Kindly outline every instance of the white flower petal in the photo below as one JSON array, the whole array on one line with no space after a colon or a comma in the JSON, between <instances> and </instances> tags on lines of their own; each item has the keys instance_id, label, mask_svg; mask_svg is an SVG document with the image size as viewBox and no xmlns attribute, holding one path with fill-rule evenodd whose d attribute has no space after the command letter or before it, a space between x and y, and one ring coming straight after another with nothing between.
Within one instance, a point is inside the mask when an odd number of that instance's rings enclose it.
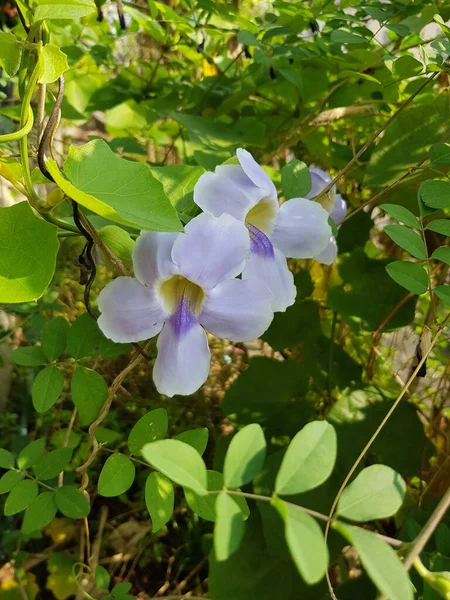
<instances>
[{"instance_id":1,"label":"white flower petal","mask_svg":"<svg viewBox=\"0 0 450 600\"><path fill-rule=\"evenodd\" d=\"M336 194L333 207L330 213L330 216L337 225L345 218L347 211L347 202L343 199L341 195Z\"/></svg>"},{"instance_id":2,"label":"white flower petal","mask_svg":"<svg viewBox=\"0 0 450 600\"><path fill-rule=\"evenodd\" d=\"M271 179L260 165L256 162L251 153L246 150L239 148L236 153L238 159L240 164L248 178L256 185L260 188L265 189L267 193L264 195L277 199L277 191Z\"/></svg>"},{"instance_id":3,"label":"white flower petal","mask_svg":"<svg viewBox=\"0 0 450 600\"><path fill-rule=\"evenodd\" d=\"M149 232L145 231L139 236L133 249L133 265L136 278L142 283L150 286L155 284L159 278L168 278L178 271L171 258L171 253L173 245L179 234L175 233Z\"/></svg>"},{"instance_id":4,"label":"white flower petal","mask_svg":"<svg viewBox=\"0 0 450 600\"><path fill-rule=\"evenodd\" d=\"M240 221L244 221L247 212L261 200L266 194L266 190L260 188L251 181L239 165L222 165L217 167L214 173L210 172L204 173L197 182L194 188L194 202L206 212L216 217L220 216L225 213L230 214Z\"/></svg>"},{"instance_id":5,"label":"white flower petal","mask_svg":"<svg viewBox=\"0 0 450 600\"><path fill-rule=\"evenodd\" d=\"M331 228L328 222L329 214L319 203L302 198L294 198L282 204L278 212L278 219L271 239L275 247L279 248L287 257L300 258L313 258L327 246L331 233Z\"/></svg>"},{"instance_id":6,"label":"white flower petal","mask_svg":"<svg viewBox=\"0 0 450 600\"><path fill-rule=\"evenodd\" d=\"M287 262L281 251L274 247L272 256L265 252L251 252L242 276L244 280L258 279L265 283L273 294L272 303L272 309L276 312L284 312L286 308L294 303L297 291L294 282L292 273L288 269Z\"/></svg>"},{"instance_id":7,"label":"white flower petal","mask_svg":"<svg viewBox=\"0 0 450 600\"><path fill-rule=\"evenodd\" d=\"M233 278L242 272L249 249L250 243L249 235L245 225L230 215L224 214L217 218L203 212L202 214L191 220L185 228L185 234L180 234L173 247L172 254L173 261L178 265L181 274L188 279L207 289L213 289L221 280Z\"/></svg>"},{"instance_id":8,"label":"white flower petal","mask_svg":"<svg viewBox=\"0 0 450 600\"><path fill-rule=\"evenodd\" d=\"M335 237L331 236L328 244L323 251L314 257L317 262L324 264L329 265L333 263L336 259L337 255L337 245Z\"/></svg>"},{"instance_id":9,"label":"white flower petal","mask_svg":"<svg viewBox=\"0 0 450 600\"><path fill-rule=\"evenodd\" d=\"M320 193L326 186L331 181L331 177L323 170L318 167L311 166L309 169L311 177L311 188L309 193L304 197L308 199L312 199ZM334 193L335 188L333 185L331 192Z\"/></svg>"},{"instance_id":10,"label":"white flower petal","mask_svg":"<svg viewBox=\"0 0 450 600\"><path fill-rule=\"evenodd\" d=\"M215 336L229 339L235 342L249 341L261 336L268 327L273 317L271 306L273 296L266 284L259 280L251 279L240 280L234 279L220 282L214 289L209 292L199 319L200 323Z\"/></svg>"},{"instance_id":11,"label":"white flower petal","mask_svg":"<svg viewBox=\"0 0 450 600\"><path fill-rule=\"evenodd\" d=\"M158 334L161 330L166 315L161 306L155 297L152 290L140 283L137 279L129 277L119 277L107 285L100 293L98 299L98 306L101 313L97 323L105 336L116 342L136 342L150 338Z\"/></svg>"},{"instance_id":12,"label":"white flower petal","mask_svg":"<svg viewBox=\"0 0 450 600\"><path fill-rule=\"evenodd\" d=\"M176 394L187 395L194 393L206 380L209 372L210 362L210 352L205 331L200 325L195 317L184 318L181 323L174 314L165 324L157 342L158 353L153 372L154 382L159 392L170 397Z\"/></svg>"}]
</instances>

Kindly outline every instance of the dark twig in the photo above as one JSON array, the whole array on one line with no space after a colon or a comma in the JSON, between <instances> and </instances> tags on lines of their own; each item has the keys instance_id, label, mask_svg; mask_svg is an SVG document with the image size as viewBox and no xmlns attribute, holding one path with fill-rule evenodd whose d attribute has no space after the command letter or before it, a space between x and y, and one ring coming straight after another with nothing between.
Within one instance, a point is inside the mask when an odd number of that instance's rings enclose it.
<instances>
[{"instance_id":1,"label":"dark twig","mask_svg":"<svg viewBox=\"0 0 450 600\"><path fill-rule=\"evenodd\" d=\"M98 319L90 304L90 291L96 276L96 265L92 253L94 246L94 240L82 223L80 217L80 213L78 205L73 199L72 201L74 222L82 234L86 239L86 243L81 253L77 259L77 264L80 269L80 278L79 283L85 286L84 293L84 301L87 311L94 320Z\"/></svg>"},{"instance_id":2,"label":"dark twig","mask_svg":"<svg viewBox=\"0 0 450 600\"><path fill-rule=\"evenodd\" d=\"M58 94L50 116L47 123L39 143L37 160L38 158L38 164L41 171L49 180L54 182L54 179L46 167L45 162L45 152L48 141L59 117L59 113L64 96L65 84L64 76L62 75L58 78L59 85Z\"/></svg>"}]
</instances>

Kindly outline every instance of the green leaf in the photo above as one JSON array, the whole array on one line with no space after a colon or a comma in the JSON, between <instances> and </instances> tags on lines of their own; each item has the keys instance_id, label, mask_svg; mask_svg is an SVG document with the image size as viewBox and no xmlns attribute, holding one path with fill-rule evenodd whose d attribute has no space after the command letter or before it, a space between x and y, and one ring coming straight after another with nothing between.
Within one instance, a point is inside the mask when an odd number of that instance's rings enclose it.
<instances>
[{"instance_id":1,"label":"green leaf","mask_svg":"<svg viewBox=\"0 0 450 600\"><path fill-rule=\"evenodd\" d=\"M263 430L259 424L249 424L237 433L232 439L225 457L224 466L224 482L227 487L232 488L237 488L250 482L256 474L260 472L264 463L266 452L266 443Z\"/></svg>"},{"instance_id":2,"label":"green leaf","mask_svg":"<svg viewBox=\"0 0 450 600\"><path fill-rule=\"evenodd\" d=\"M450 285L439 285L434 288L434 291L437 295L445 304L449 304L450 306Z\"/></svg>"},{"instance_id":3,"label":"green leaf","mask_svg":"<svg viewBox=\"0 0 450 600\"><path fill-rule=\"evenodd\" d=\"M19 68L22 51L22 44L12 33L0 31L0 67L2 67L10 77L14 76Z\"/></svg>"},{"instance_id":4,"label":"green leaf","mask_svg":"<svg viewBox=\"0 0 450 600\"><path fill-rule=\"evenodd\" d=\"M43 413L49 410L57 401L64 387L64 376L58 368L52 365L40 371L33 382L32 391L32 399L35 410L39 413Z\"/></svg>"},{"instance_id":5,"label":"green leaf","mask_svg":"<svg viewBox=\"0 0 450 600\"><path fill-rule=\"evenodd\" d=\"M95 570L95 586L100 589L108 590L110 583L110 574L105 568L100 565L98 565Z\"/></svg>"},{"instance_id":6,"label":"green leaf","mask_svg":"<svg viewBox=\"0 0 450 600\"><path fill-rule=\"evenodd\" d=\"M317 522L313 517L292 505L287 503L282 500L276 498L271 502L281 516L285 524L285 537L292 558L300 574L308 585L312 585L321 580L324 576L328 566L328 551L321 528Z\"/></svg>"},{"instance_id":7,"label":"green leaf","mask_svg":"<svg viewBox=\"0 0 450 600\"><path fill-rule=\"evenodd\" d=\"M174 490L172 482L166 476L161 473L153 472L147 478L145 486L145 502L152 521L152 532L154 533L160 530L170 519L172 515L174 506Z\"/></svg>"},{"instance_id":8,"label":"green leaf","mask_svg":"<svg viewBox=\"0 0 450 600\"><path fill-rule=\"evenodd\" d=\"M35 465L39 461L43 454L45 449L46 442L45 438L40 438L31 442L23 448L18 457L17 461L19 469L26 469Z\"/></svg>"},{"instance_id":9,"label":"green leaf","mask_svg":"<svg viewBox=\"0 0 450 600\"><path fill-rule=\"evenodd\" d=\"M422 64L411 56L402 56L393 62L393 67L392 71L394 76L399 80L404 79L415 76L421 73L423 69Z\"/></svg>"},{"instance_id":10,"label":"green leaf","mask_svg":"<svg viewBox=\"0 0 450 600\"><path fill-rule=\"evenodd\" d=\"M79 422L81 427L85 427L91 424L97 417L108 396L108 388L102 376L96 372L80 365L76 369L73 375L71 383L71 391L72 399L78 411Z\"/></svg>"},{"instance_id":11,"label":"green leaf","mask_svg":"<svg viewBox=\"0 0 450 600\"><path fill-rule=\"evenodd\" d=\"M2 250L0 258L0 302L7 303L13 303L26 302L38 299L43 295L53 276L59 244L57 237L57 227L35 216L28 202L20 202L9 207L0 207L0 238L2 242Z\"/></svg>"},{"instance_id":12,"label":"green leaf","mask_svg":"<svg viewBox=\"0 0 450 600\"><path fill-rule=\"evenodd\" d=\"M67 337L69 329L69 324L65 318L60 316L51 320L44 332L43 339L43 351L47 359L50 361L56 360L65 351L67 343Z\"/></svg>"},{"instance_id":13,"label":"green leaf","mask_svg":"<svg viewBox=\"0 0 450 600\"><path fill-rule=\"evenodd\" d=\"M450 208L450 183L445 181L437 180L427 180L422 183L419 189L419 195L423 202L428 206L432 208L439 209Z\"/></svg>"},{"instance_id":14,"label":"green leaf","mask_svg":"<svg viewBox=\"0 0 450 600\"><path fill-rule=\"evenodd\" d=\"M174 439L181 441L193 447L201 456L205 452L208 442L209 434L209 430L205 427L195 429L191 430L188 430L177 435Z\"/></svg>"},{"instance_id":15,"label":"green leaf","mask_svg":"<svg viewBox=\"0 0 450 600\"><path fill-rule=\"evenodd\" d=\"M446 236L450 236L450 219L437 219L430 222L426 227L426 229L439 233Z\"/></svg>"},{"instance_id":16,"label":"green leaf","mask_svg":"<svg viewBox=\"0 0 450 600\"><path fill-rule=\"evenodd\" d=\"M431 164L436 165L450 165L450 144L446 143L437 143L430 146L429 156Z\"/></svg>"},{"instance_id":17,"label":"green leaf","mask_svg":"<svg viewBox=\"0 0 450 600\"><path fill-rule=\"evenodd\" d=\"M424 260L427 257L425 245L421 236L405 226L394 224L392 225L388 225L383 229L395 243L416 258Z\"/></svg>"},{"instance_id":18,"label":"green leaf","mask_svg":"<svg viewBox=\"0 0 450 600\"><path fill-rule=\"evenodd\" d=\"M145 445L141 452L146 461L154 468L161 472L173 481L178 484L188 488L201 495L206 494L207 477L207 473L205 465L199 453L189 445L177 440L168 439L170 440L161 440Z\"/></svg>"},{"instance_id":19,"label":"green leaf","mask_svg":"<svg viewBox=\"0 0 450 600\"><path fill-rule=\"evenodd\" d=\"M418 220L413 213L406 208L400 205L388 204L383 204L379 207L387 212L391 217L399 221L412 228L420 230L421 226Z\"/></svg>"},{"instance_id":20,"label":"green leaf","mask_svg":"<svg viewBox=\"0 0 450 600\"><path fill-rule=\"evenodd\" d=\"M63 73L69 69L69 65L67 61L67 55L61 51L59 47L53 44L46 44L43 48L41 56L43 60L43 72L40 77L39 83L44 84L48 84L56 81Z\"/></svg>"},{"instance_id":21,"label":"green leaf","mask_svg":"<svg viewBox=\"0 0 450 600\"><path fill-rule=\"evenodd\" d=\"M11 357L14 363L18 365L25 366L36 366L45 365L47 362L41 348L36 346L27 347L19 348L12 353Z\"/></svg>"},{"instance_id":22,"label":"green leaf","mask_svg":"<svg viewBox=\"0 0 450 600\"><path fill-rule=\"evenodd\" d=\"M345 488L338 503L337 514L349 520L360 522L386 518L394 515L402 505L406 491L406 484L400 475L386 465L376 464L363 469L349 486Z\"/></svg>"},{"instance_id":23,"label":"green leaf","mask_svg":"<svg viewBox=\"0 0 450 600\"><path fill-rule=\"evenodd\" d=\"M15 468L14 467L15 462L13 454L5 449L1 448L0 449L0 468L7 469Z\"/></svg>"},{"instance_id":24,"label":"green leaf","mask_svg":"<svg viewBox=\"0 0 450 600\"><path fill-rule=\"evenodd\" d=\"M101 496L108 497L118 496L124 493L130 488L134 481L135 475L135 465L128 457L120 453L113 453L106 461L101 471L98 483L98 492Z\"/></svg>"},{"instance_id":25,"label":"green leaf","mask_svg":"<svg viewBox=\"0 0 450 600\"><path fill-rule=\"evenodd\" d=\"M311 188L311 176L308 168L305 163L298 160L290 160L283 168L281 174L281 183L284 196L286 200L293 198L303 198L308 194Z\"/></svg>"},{"instance_id":26,"label":"green leaf","mask_svg":"<svg viewBox=\"0 0 450 600\"><path fill-rule=\"evenodd\" d=\"M367 40L365 38L346 30L342 29L336 29L331 32L330 39L331 43L346 44L358 44L367 43Z\"/></svg>"},{"instance_id":27,"label":"green leaf","mask_svg":"<svg viewBox=\"0 0 450 600\"><path fill-rule=\"evenodd\" d=\"M25 514L22 526L22 532L26 534L32 533L41 529L50 523L54 518L57 511L57 507L55 503L55 492L43 492L30 504Z\"/></svg>"},{"instance_id":28,"label":"green leaf","mask_svg":"<svg viewBox=\"0 0 450 600\"><path fill-rule=\"evenodd\" d=\"M39 0L34 13L34 23L44 20L61 19L70 20L82 18L96 10L95 4L93 0Z\"/></svg>"},{"instance_id":29,"label":"green leaf","mask_svg":"<svg viewBox=\"0 0 450 600\"><path fill-rule=\"evenodd\" d=\"M398 35L398 36L403 37L407 36L410 32L409 28L405 25L401 24L385 24L384 26Z\"/></svg>"},{"instance_id":30,"label":"green leaf","mask_svg":"<svg viewBox=\"0 0 450 600\"><path fill-rule=\"evenodd\" d=\"M90 511L89 503L85 495L74 485L65 485L56 489L55 498L56 505L62 514L73 519L80 519L86 517Z\"/></svg>"},{"instance_id":31,"label":"green leaf","mask_svg":"<svg viewBox=\"0 0 450 600\"><path fill-rule=\"evenodd\" d=\"M228 559L239 547L245 532L245 523L243 515L240 509L234 500L225 492L221 492L217 497L216 506L216 521L214 529L214 542L215 556L218 561L223 561Z\"/></svg>"},{"instance_id":32,"label":"green leaf","mask_svg":"<svg viewBox=\"0 0 450 600\"><path fill-rule=\"evenodd\" d=\"M257 39L255 35L249 31L245 30L240 30L238 33L238 39L239 43L240 43L247 46L261 46L261 42Z\"/></svg>"},{"instance_id":33,"label":"green leaf","mask_svg":"<svg viewBox=\"0 0 450 600\"><path fill-rule=\"evenodd\" d=\"M151 172L154 177L163 184L164 190L172 205L178 212L185 214L189 214L197 208L193 200L193 193L194 187L199 178L206 170L199 166L179 165L168 165L163 167L151 167Z\"/></svg>"},{"instance_id":34,"label":"green leaf","mask_svg":"<svg viewBox=\"0 0 450 600\"><path fill-rule=\"evenodd\" d=\"M28 508L38 495L38 486L36 482L28 479L27 480L23 480L16 484L11 490L5 502L4 511L5 516L10 516L18 513Z\"/></svg>"},{"instance_id":35,"label":"green leaf","mask_svg":"<svg viewBox=\"0 0 450 600\"><path fill-rule=\"evenodd\" d=\"M396 552L387 544L380 539L376 534L361 528L338 523L332 526L354 546L367 573L380 592L387 596L391 600L413 600L414 596L412 584Z\"/></svg>"},{"instance_id":36,"label":"green leaf","mask_svg":"<svg viewBox=\"0 0 450 600\"><path fill-rule=\"evenodd\" d=\"M0 495L5 493L10 492L17 483L22 480L23 474L18 471L14 470L10 470L3 474L3 475L0 479Z\"/></svg>"},{"instance_id":37,"label":"green leaf","mask_svg":"<svg viewBox=\"0 0 450 600\"><path fill-rule=\"evenodd\" d=\"M414 294L422 294L426 292L428 288L428 277L426 272L419 264L405 261L393 261L386 266L386 270L389 275L394 281Z\"/></svg>"},{"instance_id":38,"label":"green leaf","mask_svg":"<svg viewBox=\"0 0 450 600\"><path fill-rule=\"evenodd\" d=\"M132 270L132 253L135 243L128 232L120 227L113 225L109 225L98 229L98 235L111 252L121 261L127 269ZM110 263L108 256L102 251L102 256L105 263Z\"/></svg>"},{"instance_id":39,"label":"green leaf","mask_svg":"<svg viewBox=\"0 0 450 600\"><path fill-rule=\"evenodd\" d=\"M49 159L47 167L61 189L80 204L93 212L118 223L147 230L166 231L181 231L181 225L176 215L176 211L170 203L161 184L152 174L148 166L142 163L132 162L114 154L104 140L96 139L83 146L70 148L69 155L64 164L64 176L59 170L55 162Z\"/></svg>"},{"instance_id":40,"label":"green leaf","mask_svg":"<svg viewBox=\"0 0 450 600\"><path fill-rule=\"evenodd\" d=\"M275 491L280 495L289 495L301 493L315 488L328 479L333 470L336 459L337 447L337 439L334 427L325 421L315 421L306 425L292 440L286 452L276 478Z\"/></svg>"},{"instance_id":41,"label":"green leaf","mask_svg":"<svg viewBox=\"0 0 450 600\"><path fill-rule=\"evenodd\" d=\"M95 320L87 312L78 317L69 330L67 341L67 351L72 357L77 359L89 356L115 357L128 351L132 347L128 344L115 343L105 337L99 328Z\"/></svg>"},{"instance_id":42,"label":"green leaf","mask_svg":"<svg viewBox=\"0 0 450 600\"><path fill-rule=\"evenodd\" d=\"M446 264L450 265L450 247L442 247L438 248L433 252L432 257L433 258L440 261L445 263Z\"/></svg>"},{"instance_id":43,"label":"green leaf","mask_svg":"<svg viewBox=\"0 0 450 600\"><path fill-rule=\"evenodd\" d=\"M59 448L50 452L38 461L34 467L34 471L37 478L45 481L53 478L57 476L62 472L63 472L68 465L71 459L73 450L70 448Z\"/></svg>"},{"instance_id":44,"label":"green leaf","mask_svg":"<svg viewBox=\"0 0 450 600\"><path fill-rule=\"evenodd\" d=\"M145 444L160 440L166 436L168 428L168 419L167 412L163 407L153 410L141 417L131 430L128 439L128 446L130 453L136 456L141 456L141 451Z\"/></svg>"}]
</instances>

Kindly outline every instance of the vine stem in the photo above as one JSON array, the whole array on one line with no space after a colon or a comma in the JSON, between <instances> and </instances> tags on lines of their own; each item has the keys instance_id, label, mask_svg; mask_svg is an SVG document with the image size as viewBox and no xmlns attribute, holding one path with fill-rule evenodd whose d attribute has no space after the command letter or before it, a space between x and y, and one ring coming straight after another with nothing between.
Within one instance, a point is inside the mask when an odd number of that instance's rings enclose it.
<instances>
[{"instance_id":1,"label":"vine stem","mask_svg":"<svg viewBox=\"0 0 450 600\"><path fill-rule=\"evenodd\" d=\"M361 452L342 483L329 511L329 518L331 519L341 496L344 490L357 468L393 413L415 379L422 366L437 343L441 334L450 318L450 313L439 327L427 350L422 357L417 366L403 388L395 401L382 421ZM334 593L332 584L327 571L326 576L329 591L332 598L336 598ZM325 529L325 540L327 540L331 522L327 522ZM448 500L450 501L450 494Z\"/></svg>"}]
</instances>

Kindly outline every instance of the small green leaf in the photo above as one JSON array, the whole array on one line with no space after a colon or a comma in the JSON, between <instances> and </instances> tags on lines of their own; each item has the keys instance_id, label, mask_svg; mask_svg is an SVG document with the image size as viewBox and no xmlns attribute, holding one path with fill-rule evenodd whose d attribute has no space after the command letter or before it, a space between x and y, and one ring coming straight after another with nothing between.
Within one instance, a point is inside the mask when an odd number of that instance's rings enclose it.
<instances>
[{"instance_id":1,"label":"small green leaf","mask_svg":"<svg viewBox=\"0 0 450 600\"><path fill-rule=\"evenodd\" d=\"M0 258L0 303L18 303L32 301L41 297L47 288L54 274L59 243L57 237L57 227L37 217L28 202L24 201L8 207L0 207L0 236L2 247Z\"/></svg>"},{"instance_id":2,"label":"small green leaf","mask_svg":"<svg viewBox=\"0 0 450 600\"><path fill-rule=\"evenodd\" d=\"M311 490L323 483L330 475L334 467L337 450L337 439L334 427L325 421L315 421L308 424L299 432L295 435L286 452L276 478L275 489L278 495L289 495L301 493Z\"/></svg>"},{"instance_id":3,"label":"small green leaf","mask_svg":"<svg viewBox=\"0 0 450 600\"><path fill-rule=\"evenodd\" d=\"M152 532L154 533L160 530L170 519L172 515L174 506L174 490L172 482L164 475L158 472L153 472L147 477L145 488L145 502L152 521Z\"/></svg>"},{"instance_id":4,"label":"small green leaf","mask_svg":"<svg viewBox=\"0 0 450 600\"><path fill-rule=\"evenodd\" d=\"M428 288L428 277L426 272L419 264L405 261L393 261L386 266L386 270L390 277L397 283L409 291L415 294L422 294L426 292Z\"/></svg>"},{"instance_id":5,"label":"small green leaf","mask_svg":"<svg viewBox=\"0 0 450 600\"><path fill-rule=\"evenodd\" d=\"M58 448L58 449L51 451L38 461L34 467L34 471L37 479L45 481L53 478L57 476L62 472L63 472L70 462L73 450L69 448Z\"/></svg>"},{"instance_id":6,"label":"small green leaf","mask_svg":"<svg viewBox=\"0 0 450 600\"><path fill-rule=\"evenodd\" d=\"M59 20L63 19L68 20L79 19L93 12L96 8L93 0L39 0L34 13L34 22L36 23L40 21L56 19Z\"/></svg>"},{"instance_id":7,"label":"small green leaf","mask_svg":"<svg viewBox=\"0 0 450 600\"><path fill-rule=\"evenodd\" d=\"M4 512L5 516L10 516L20 512L28 508L38 495L38 486L36 482L26 479L28 480L23 480L16 484L11 490L5 502Z\"/></svg>"},{"instance_id":8,"label":"small green leaf","mask_svg":"<svg viewBox=\"0 0 450 600\"><path fill-rule=\"evenodd\" d=\"M337 512L339 516L353 521L362 522L390 517L394 515L402 505L406 491L406 485L401 476L388 466L375 464L363 469L349 486L345 488L338 503Z\"/></svg>"},{"instance_id":9,"label":"small green leaf","mask_svg":"<svg viewBox=\"0 0 450 600\"><path fill-rule=\"evenodd\" d=\"M321 580L324 576L328 566L328 551L321 528L317 522L313 517L278 498L275 498L272 503L282 517L285 524L285 538L293 560L300 574L308 585L312 585Z\"/></svg>"},{"instance_id":10,"label":"small green leaf","mask_svg":"<svg viewBox=\"0 0 450 600\"><path fill-rule=\"evenodd\" d=\"M125 267L131 270L132 268L132 253L135 243L128 232L120 227L112 225L108 225L98 229L98 234L101 239L113 254L117 258L124 263ZM102 251L102 257L107 264L110 260L106 254Z\"/></svg>"},{"instance_id":11,"label":"small green leaf","mask_svg":"<svg viewBox=\"0 0 450 600\"><path fill-rule=\"evenodd\" d=\"M331 32L330 39L331 43L346 44L358 44L367 43L367 40L359 35L343 29L336 29Z\"/></svg>"},{"instance_id":12,"label":"small green leaf","mask_svg":"<svg viewBox=\"0 0 450 600\"><path fill-rule=\"evenodd\" d=\"M137 421L131 430L128 439L128 446L130 453L136 456L140 456L143 445L162 439L166 436L168 428L168 420L167 411L163 408L158 408L147 413Z\"/></svg>"},{"instance_id":13,"label":"small green leaf","mask_svg":"<svg viewBox=\"0 0 450 600\"><path fill-rule=\"evenodd\" d=\"M261 42L256 38L254 34L249 31L245 30L240 30L238 33L238 42L246 46L261 46Z\"/></svg>"},{"instance_id":14,"label":"small green leaf","mask_svg":"<svg viewBox=\"0 0 450 600\"><path fill-rule=\"evenodd\" d=\"M102 334L94 319L87 313L83 313L72 325L69 330L67 340L67 352L75 359L83 358L94 353L102 340Z\"/></svg>"},{"instance_id":15,"label":"small green leaf","mask_svg":"<svg viewBox=\"0 0 450 600\"><path fill-rule=\"evenodd\" d=\"M337 523L332 526L354 546L368 575L381 593L391 600L414 600L413 587L400 559L394 550L374 533L357 527Z\"/></svg>"},{"instance_id":16,"label":"small green leaf","mask_svg":"<svg viewBox=\"0 0 450 600\"><path fill-rule=\"evenodd\" d=\"M178 484L193 490L200 495L206 494L207 478L207 473L205 465L199 453L189 445L177 440L167 439L169 440L161 440L145 445L141 452L146 461L154 468L161 472L173 481Z\"/></svg>"},{"instance_id":17,"label":"small green leaf","mask_svg":"<svg viewBox=\"0 0 450 600\"><path fill-rule=\"evenodd\" d=\"M35 465L39 461L42 456L44 452L46 443L45 438L40 438L33 441L23 448L18 457L17 461L19 469L26 469Z\"/></svg>"},{"instance_id":18,"label":"small green leaf","mask_svg":"<svg viewBox=\"0 0 450 600\"><path fill-rule=\"evenodd\" d=\"M43 413L50 409L57 401L64 387L64 376L58 368L52 365L39 372L33 383L32 390L32 400L35 410L39 413Z\"/></svg>"},{"instance_id":19,"label":"small green leaf","mask_svg":"<svg viewBox=\"0 0 450 600\"><path fill-rule=\"evenodd\" d=\"M43 339L43 351L47 359L50 361L56 360L65 351L67 343L67 336L69 328L69 324L65 318L60 316L51 320L44 332Z\"/></svg>"},{"instance_id":20,"label":"small green leaf","mask_svg":"<svg viewBox=\"0 0 450 600\"><path fill-rule=\"evenodd\" d=\"M208 428L204 427L191 430L188 430L179 434L174 438L187 444L193 447L201 456L205 451L208 443L209 433Z\"/></svg>"},{"instance_id":21,"label":"small green leaf","mask_svg":"<svg viewBox=\"0 0 450 600\"><path fill-rule=\"evenodd\" d=\"M74 485L65 485L56 489L55 498L56 505L62 514L73 519L80 519L86 517L90 511L89 503L85 495Z\"/></svg>"},{"instance_id":22,"label":"small green leaf","mask_svg":"<svg viewBox=\"0 0 450 600\"><path fill-rule=\"evenodd\" d=\"M22 480L23 476L19 471L11 470L3 474L3 475L0 479L0 494L9 493L17 483Z\"/></svg>"},{"instance_id":23,"label":"small green leaf","mask_svg":"<svg viewBox=\"0 0 450 600\"><path fill-rule=\"evenodd\" d=\"M109 589L110 581L110 574L105 568L100 565L98 565L95 570L95 586L100 589L107 590Z\"/></svg>"},{"instance_id":24,"label":"small green leaf","mask_svg":"<svg viewBox=\"0 0 450 600\"><path fill-rule=\"evenodd\" d=\"M436 209L450 208L450 183L445 181L437 180L427 180L422 183L419 189L419 195L423 202L429 207Z\"/></svg>"},{"instance_id":25,"label":"small green leaf","mask_svg":"<svg viewBox=\"0 0 450 600\"><path fill-rule=\"evenodd\" d=\"M411 56L405 55L397 59L393 64L392 70L393 74L396 78L400 80L409 78L417 75L421 73L423 69L422 64Z\"/></svg>"},{"instance_id":26,"label":"small green leaf","mask_svg":"<svg viewBox=\"0 0 450 600\"><path fill-rule=\"evenodd\" d=\"M63 73L69 69L69 66L67 60L67 55L56 45L50 43L43 46L41 57L42 57L44 67L38 83L44 84L48 84L56 81Z\"/></svg>"},{"instance_id":27,"label":"small green leaf","mask_svg":"<svg viewBox=\"0 0 450 600\"><path fill-rule=\"evenodd\" d=\"M281 183L284 196L286 200L294 198L303 198L311 191L311 177L310 172L306 164L298 160L290 160L283 168L281 174Z\"/></svg>"},{"instance_id":28,"label":"small green leaf","mask_svg":"<svg viewBox=\"0 0 450 600\"><path fill-rule=\"evenodd\" d=\"M106 383L102 376L93 370L80 365L76 369L73 375L71 383L71 391L72 399L78 411L78 416L81 427L85 427L91 424L97 417L108 396L108 388Z\"/></svg>"},{"instance_id":29,"label":"small green leaf","mask_svg":"<svg viewBox=\"0 0 450 600\"><path fill-rule=\"evenodd\" d=\"M426 229L439 233L446 236L450 236L450 219L437 219L430 222L426 227Z\"/></svg>"},{"instance_id":30,"label":"small green leaf","mask_svg":"<svg viewBox=\"0 0 450 600\"><path fill-rule=\"evenodd\" d=\"M16 364L22 366L38 366L45 365L47 361L43 353L41 348L36 346L27 347L19 348L11 354L12 361Z\"/></svg>"},{"instance_id":31,"label":"small green leaf","mask_svg":"<svg viewBox=\"0 0 450 600\"><path fill-rule=\"evenodd\" d=\"M135 475L135 465L128 457L120 453L113 453L106 461L101 471L98 483L98 493L105 497L111 497L118 496L124 493L130 488L134 481Z\"/></svg>"},{"instance_id":32,"label":"small green leaf","mask_svg":"<svg viewBox=\"0 0 450 600\"><path fill-rule=\"evenodd\" d=\"M41 529L50 523L54 518L57 511L57 507L55 503L55 492L42 492L30 505L25 514L22 526L22 532L28 534Z\"/></svg>"},{"instance_id":33,"label":"small green leaf","mask_svg":"<svg viewBox=\"0 0 450 600\"><path fill-rule=\"evenodd\" d=\"M22 52L22 48L23 44L10 32L6 32L0 31L0 67L2 67L10 77L14 76L19 68Z\"/></svg>"},{"instance_id":34,"label":"small green leaf","mask_svg":"<svg viewBox=\"0 0 450 600\"><path fill-rule=\"evenodd\" d=\"M404 37L408 35L410 31L408 27L406 25L400 24L385 24L384 26L388 29L392 31L401 37Z\"/></svg>"},{"instance_id":35,"label":"small green leaf","mask_svg":"<svg viewBox=\"0 0 450 600\"><path fill-rule=\"evenodd\" d=\"M15 462L13 454L7 450L2 448L0 448L0 468L7 469L15 468L14 467Z\"/></svg>"},{"instance_id":36,"label":"small green leaf","mask_svg":"<svg viewBox=\"0 0 450 600\"><path fill-rule=\"evenodd\" d=\"M379 206L393 218L405 224L406 225L415 229L421 229L420 224L418 220L413 213L404 207L399 205L389 204L383 204Z\"/></svg>"},{"instance_id":37,"label":"small green leaf","mask_svg":"<svg viewBox=\"0 0 450 600\"><path fill-rule=\"evenodd\" d=\"M432 165L450 165L450 144L444 143L437 143L432 145L430 149L429 154L430 161Z\"/></svg>"},{"instance_id":38,"label":"small green leaf","mask_svg":"<svg viewBox=\"0 0 450 600\"><path fill-rule=\"evenodd\" d=\"M392 225L388 225L383 229L395 243L416 258L421 259L425 259L427 255L426 252L426 248L422 237L407 227L400 225L394 224Z\"/></svg>"},{"instance_id":39,"label":"small green leaf","mask_svg":"<svg viewBox=\"0 0 450 600\"><path fill-rule=\"evenodd\" d=\"M261 471L264 463L266 452L266 443L263 431L260 425L256 424L250 424L245 427L236 434L231 441L226 454L224 464L224 482L227 487L232 488L237 488L251 481L255 475Z\"/></svg>"},{"instance_id":40,"label":"small green leaf","mask_svg":"<svg viewBox=\"0 0 450 600\"><path fill-rule=\"evenodd\" d=\"M442 247L438 248L433 252L432 257L433 258L440 261L445 263L446 264L450 265L450 247Z\"/></svg>"},{"instance_id":41,"label":"small green leaf","mask_svg":"<svg viewBox=\"0 0 450 600\"><path fill-rule=\"evenodd\" d=\"M450 285L439 285L434 288L434 291L441 300L446 304L450 305Z\"/></svg>"},{"instance_id":42,"label":"small green leaf","mask_svg":"<svg viewBox=\"0 0 450 600\"><path fill-rule=\"evenodd\" d=\"M217 497L216 506L216 521L214 529L214 544L215 554L217 561L223 561L228 559L239 547L245 532L245 523L243 515L240 509L234 500L225 492L221 492Z\"/></svg>"}]
</instances>

